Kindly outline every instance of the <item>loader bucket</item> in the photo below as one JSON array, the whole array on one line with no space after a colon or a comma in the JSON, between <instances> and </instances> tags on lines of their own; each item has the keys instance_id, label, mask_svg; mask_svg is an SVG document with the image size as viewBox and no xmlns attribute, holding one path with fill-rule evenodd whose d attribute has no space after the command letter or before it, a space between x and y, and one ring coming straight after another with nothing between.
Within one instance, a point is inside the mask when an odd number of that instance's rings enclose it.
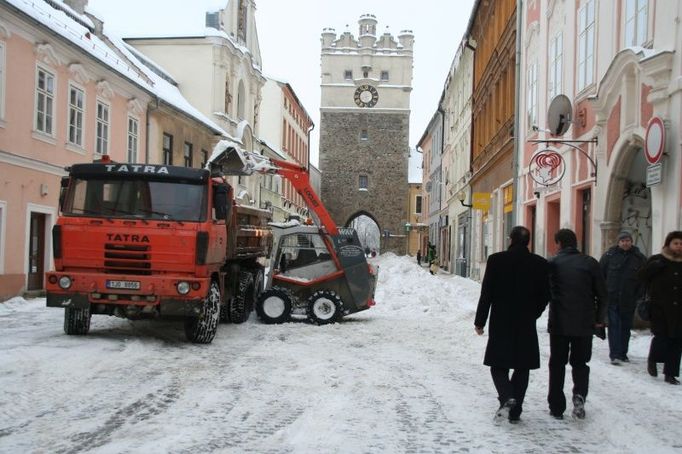
<instances>
[{"instance_id":1,"label":"loader bucket","mask_svg":"<svg viewBox=\"0 0 682 454\"><path fill-rule=\"evenodd\" d=\"M254 172L253 167L249 162L248 157L238 145L232 142L226 141L221 141L216 146L206 166L210 171L212 176L233 175L250 175Z\"/></svg>"}]
</instances>

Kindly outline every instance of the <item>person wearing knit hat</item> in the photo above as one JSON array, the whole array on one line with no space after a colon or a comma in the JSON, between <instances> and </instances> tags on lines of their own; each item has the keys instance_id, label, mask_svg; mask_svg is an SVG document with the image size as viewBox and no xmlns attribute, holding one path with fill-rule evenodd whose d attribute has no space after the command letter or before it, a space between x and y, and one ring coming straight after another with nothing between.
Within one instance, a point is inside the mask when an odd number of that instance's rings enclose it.
<instances>
[{"instance_id":1,"label":"person wearing knit hat","mask_svg":"<svg viewBox=\"0 0 682 454\"><path fill-rule=\"evenodd\" d=\"M599 262L607 284L608 296L608 335L610 360L612 365L619 365L623 362L629 362L628 354L630 335L637 301L644 297L645 289L643 284L637 277L637 271L646 263L646 258L633 243L631 232L623 231L617 235L617 244L606 251Z\"/></svg>"}]
</instances>

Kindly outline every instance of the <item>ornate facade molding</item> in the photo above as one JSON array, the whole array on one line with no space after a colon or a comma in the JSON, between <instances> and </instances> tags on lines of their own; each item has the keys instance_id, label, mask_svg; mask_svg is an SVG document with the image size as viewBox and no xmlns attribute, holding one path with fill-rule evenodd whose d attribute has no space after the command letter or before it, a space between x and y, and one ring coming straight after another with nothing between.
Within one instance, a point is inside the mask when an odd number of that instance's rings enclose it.
<instances>
[{"instance_id":1,"label":"ornate facade molding","mask_svg":"<svg viewBox=\"0 0 682 454\"><path fill-rule=\"evenodd\" d=\"M6 23L4 21L0 20L0 38L2 38L6 39L11 37L11 32L8 27Z\"/></svg>"},{"instance_id":2,"label":"ornate facade molding","mask_svg":"<svg viewBox=\"0 0 682 454\"><path fill-rule=\"evenodd\" d=\"M82 64L78 63L71 63L68 67L71 78L80 84L86 85L92 79L89 73L85 69Z\"/></svg>"},{"instance_id":3,"label":"ornate facade molding","mask_svg":"<svg viewBox=\"0 0 682 454\"><path fill-rule=\"evenodd\" d=\"M114 93L110 83L105 80L101 80L96 83L97 92L98 96L108 100L113 99Z\"/></svg>"},{"instance_id":4,"label":"ornate facade molding","mask_svg":"<svg viewBox=\"0 0 682 454\"><path fill-rule=\"evenodd\" d=\"M43 62L52 66L59 66L63 64L63 60L57 53L52 45L48 43L37 43L34 47L34 51L38 59Z\"/></svg>"},{"instance_id":5,"label":"ornate facade molding","mask_svg":"<svg viewBox=\"0 0 682 454\"><path fill-rule=\"evenodd\" d=\"M128 112L133 114L137 116L141 116L144 112L144 106L140 101L140 100L136 98L132 98L130 99L129 99L127 104L128 108Z\"/></svg>"}]
</instances>

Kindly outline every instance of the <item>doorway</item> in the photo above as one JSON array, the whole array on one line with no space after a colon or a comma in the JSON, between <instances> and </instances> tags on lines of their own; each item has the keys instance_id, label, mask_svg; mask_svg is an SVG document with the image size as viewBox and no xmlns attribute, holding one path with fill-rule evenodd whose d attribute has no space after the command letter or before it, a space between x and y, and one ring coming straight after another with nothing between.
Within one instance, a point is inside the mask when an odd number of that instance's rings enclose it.
<instances>
[{"instance_id":1,"label":"doorway","mask_svg":"<svg viewBox=\"0 0 682 454\"><path fill-rule=\"evenodd\" d=\"M458 276L467 277L469 276L468 268L470 251L469 240L469 228L470 218L469 213L462 213L458 218L456 260L456 267L455 271Z\"/></svg>"},{"instance_id":2,"label":"doorway","mask_svg":"<svg viewBox=\"0 0 682 454\"><path fill-rule=\"evenodd\" d=\"M27 290L38 290L43 289L43 278L45 270L45 238L46 214L33 212L30 215L29 238L29 246L27 278Z\"/></svg>"}]
</instances>

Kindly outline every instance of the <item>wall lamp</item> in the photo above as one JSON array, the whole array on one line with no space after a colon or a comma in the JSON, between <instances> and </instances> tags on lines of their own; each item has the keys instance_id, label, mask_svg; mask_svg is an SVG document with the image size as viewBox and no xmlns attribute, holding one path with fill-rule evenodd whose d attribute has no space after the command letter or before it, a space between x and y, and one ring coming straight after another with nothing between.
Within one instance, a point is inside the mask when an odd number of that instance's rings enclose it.
<instances>
[{"instance_id":1,"label":"wall lamp","mask_svg":"<svg viewBox=\"0 0 682 454\"><path fill-rule=\"evenodd\" d=\"M466 195L464 192L465 191L459 191L456 196L462 205L462 206L470 208L474 205L472 204L468 204L464 202Z\"/></svg>"}]
</instances>

